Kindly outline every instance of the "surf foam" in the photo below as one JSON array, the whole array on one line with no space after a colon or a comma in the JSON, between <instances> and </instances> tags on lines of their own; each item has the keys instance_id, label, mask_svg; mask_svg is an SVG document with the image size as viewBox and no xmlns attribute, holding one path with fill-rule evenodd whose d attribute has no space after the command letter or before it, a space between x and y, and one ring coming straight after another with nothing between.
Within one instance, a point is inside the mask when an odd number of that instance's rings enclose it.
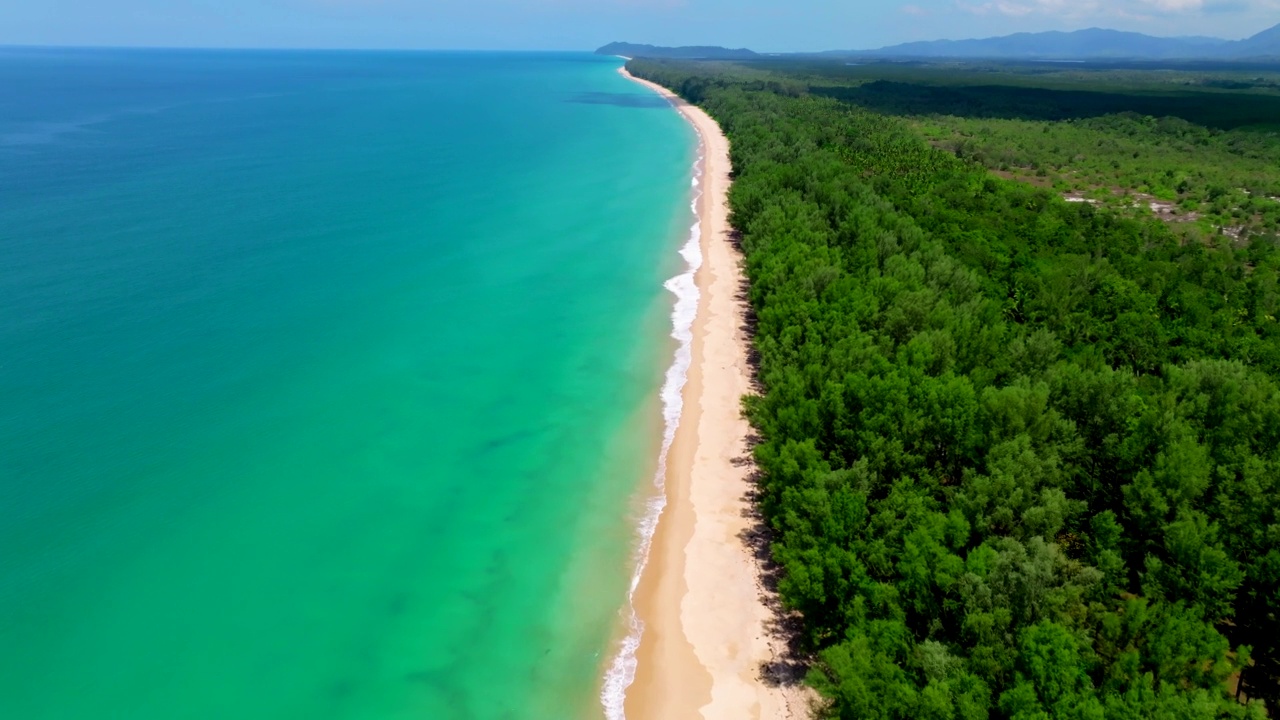
<instances>
[{"instance_id":1,"label":"surf foam","mask_svg":"<svg viewBox=\"0 0 1280 720\"><path fill-rule=\"evenodd\" d=\"M624 704L627 690L633 682L638 664L636 654L645 627L635 611L634 595L648 561L652 540L660 517L666 506L665 481L668 457L683 411L683 391L692 362L693 327L700 299L700 293L694 278L702 263L700 201L703 194L701 184L706 150L700 138L692 181L693 193L691 208L694 219L686 242L679 251L686 264L685 271L664 282L664 287L676 297L671 315L672 325L671 337L678 342L673 361L666 372L660 395L663 409L664 431L654 482L656 495L648 500L638 528L639 540L634 571L628 593L627 614L628 630L614 659L605 675L601 699L608 720L625 720Z\"/></svg>"}]
</instances>

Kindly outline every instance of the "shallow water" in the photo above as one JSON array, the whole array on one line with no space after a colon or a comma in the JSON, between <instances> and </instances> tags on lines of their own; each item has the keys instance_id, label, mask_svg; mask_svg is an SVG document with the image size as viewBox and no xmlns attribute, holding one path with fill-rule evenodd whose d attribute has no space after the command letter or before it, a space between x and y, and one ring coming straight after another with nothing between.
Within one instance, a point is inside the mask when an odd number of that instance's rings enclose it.
<instances>
[{"instance_id":1,"label":"shallow water","mask_svg":"<svg viewBox=\"0 0 1280 720\"><path fill-rule=\"evenodd\" d=\"M671 355L668 279L680 269L695 148L692 132L670 108L616 74L617 60L580 55L26 50L0 49L0 192L0 715L26 718L558 718L599 711L596 691L625 596L635 538L635 490L652 471L657 392Z\"/></svg>"}]
</instances>

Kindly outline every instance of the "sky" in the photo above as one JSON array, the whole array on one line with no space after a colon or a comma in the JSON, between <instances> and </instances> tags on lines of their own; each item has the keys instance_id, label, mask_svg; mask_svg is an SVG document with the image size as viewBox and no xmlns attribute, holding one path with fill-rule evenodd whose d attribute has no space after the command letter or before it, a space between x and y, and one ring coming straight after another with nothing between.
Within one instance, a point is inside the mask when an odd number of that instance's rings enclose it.
<instances>
[{"instance_id":1,"label":"sky","mask_svg":"<svg viewBox=\"0 0 1280 720\"><path fill-rule=\"evenodd\" d=\"M0 44L198 47L379 48L589 50L613 40L667 45L701 44L748 48L767 52L874 48L906 41L994 36L1015 32L1105 27L1161 35L1212 35L1236 40L1280 23L1280 0L0 0Z\"/></svg>"}]
</instances>

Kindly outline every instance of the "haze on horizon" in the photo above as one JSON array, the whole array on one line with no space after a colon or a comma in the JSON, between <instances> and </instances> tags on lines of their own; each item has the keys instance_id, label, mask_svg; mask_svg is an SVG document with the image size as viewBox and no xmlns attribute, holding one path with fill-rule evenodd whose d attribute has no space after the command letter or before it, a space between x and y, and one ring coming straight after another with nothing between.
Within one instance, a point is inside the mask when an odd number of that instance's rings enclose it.
<instances>
[{"instance_id":1,"label":"haze on horizon","mask_svg":"<svg viewBox=\"0 0 1280 720\"><path fill-rule=\"evenodd\" d=\"M1245 38L1280 21L1280 0L839 0L46 0L40 4L23 0L0 0L0 45L156 46L171 47L346 48L588 50L614 40L667 45L701 44L746 47L765 52L874 48L907 41L985 37L1024 31L1067 30L1102 27L1168 36L1209 35L1231 39Z\"/></svg>"}]
</instances>

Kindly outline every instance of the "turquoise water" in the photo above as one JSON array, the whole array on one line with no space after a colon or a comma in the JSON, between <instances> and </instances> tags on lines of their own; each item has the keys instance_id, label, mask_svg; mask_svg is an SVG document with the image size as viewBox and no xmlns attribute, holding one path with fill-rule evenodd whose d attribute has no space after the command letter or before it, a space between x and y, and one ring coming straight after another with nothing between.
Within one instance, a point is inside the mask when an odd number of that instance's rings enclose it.
<instances>
[{"instance_id":1,"label":"turquoise water","mask_svg":"<svg viewBox=\"0 0 1280 720\"><path fill-rule=\"evenodd\" d=\"M0 717L42 719L561 718L599 715L597 689L627 590L637 491L652 468L658 412L654 400L670 350L670 298L661 283L679 269L694 150L692 132L665 104L616 74L617 60L578 55L27 50L0 49L0 359Z\"/></svg>"}]
</instances>

